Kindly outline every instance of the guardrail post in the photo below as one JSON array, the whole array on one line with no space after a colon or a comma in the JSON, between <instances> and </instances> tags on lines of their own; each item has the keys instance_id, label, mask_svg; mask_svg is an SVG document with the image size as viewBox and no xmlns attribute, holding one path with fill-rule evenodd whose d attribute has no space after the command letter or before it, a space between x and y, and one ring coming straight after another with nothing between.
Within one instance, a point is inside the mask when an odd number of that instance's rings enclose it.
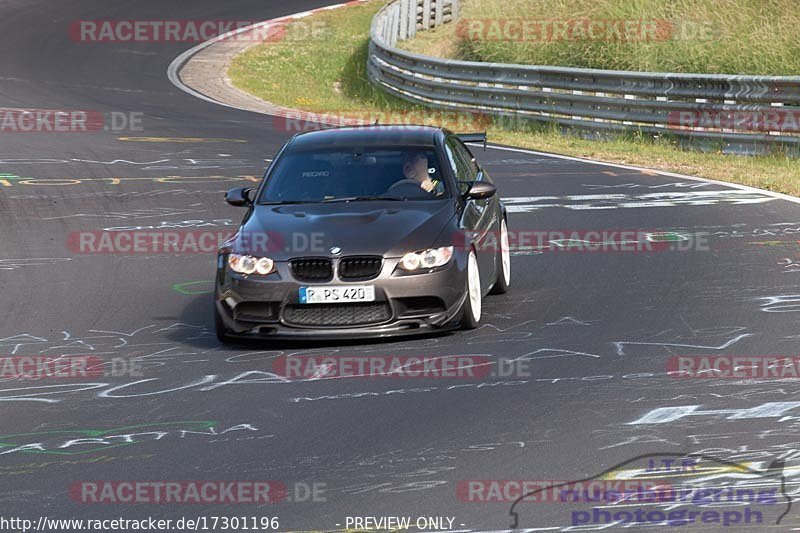
<instances>
[{"instance_id":1,"label":"guardrail post","mask_svg":"<svg viewBox=\"0 0 800 533\"><path fill-rule=\"evenodd\" d=\"M407 20L407 34L408 38L413 38L416 33L416 26L417 14L418 0L409 0L407 7L408 11Z\"/></svg>"},{"instance_id":2,"label":"guardrail post","mask_svg":"<svg viewBox=\"0 0 800 533\"><path fill-rule=\"evenodd\" d=\"M400 21L400 13L399 15L400 7L398 4L393 4L391 11L390 36L389 40L390 46L394 47L397 43L399 33Z\"/></svg>"},{"instance_id":3,"label":"guardrail post","mask_svg":"<svg viewBox=\"0 0 800 533\"><path fill-rule=\"evenodd\" d=\"M408 38L408 24L409 6L410 0L400 0L400 4L399 33L398 39L402 41Z\"/></svg>"},{"instance_id":4,"label":"guardrail post","mask_svg":"<svg viewBox=\"0 0 800 533\"><path fill-rule=\"evenodd\" d=\"M422 7L422 30L424 31L430 29L431 15L431 0L423 0Z\"/></svg>"}]
</instances>

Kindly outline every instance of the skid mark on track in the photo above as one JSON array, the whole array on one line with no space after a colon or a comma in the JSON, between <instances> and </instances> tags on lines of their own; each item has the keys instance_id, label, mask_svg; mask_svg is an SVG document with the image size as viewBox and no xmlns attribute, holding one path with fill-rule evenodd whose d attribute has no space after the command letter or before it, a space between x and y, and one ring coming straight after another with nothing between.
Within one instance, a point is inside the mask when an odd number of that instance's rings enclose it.
<instances>
[{"instance_id":1,"label":"skid mark on track","mask_svg":"<svg viewBox=\"0 0 800 533\"><path fill-rule=\"evenodd\" d=\"M762 301L761 307L761 311L765 312L774 313L800 312L800 294L777 295L758 298L758 300Z\"/></svg>"},{"instance_id":2,"label":"skid mark on track","mask_svg":"<svg viewBox=\"0 0 800 533\"><path fill-rule=\"evenodd\" d=\"M742 339L753 336L753 334L745 333L732 338L720 345L703 345L676 343L660 342L643 342L621 341L617 341L613 343L616 349L617 355L621 356L626 355L625 350L625 346L655 346L683 348L701 351L708 350L714 350L716 351L723 350L737 343Z\"/></svg>"},{"instance_id":3,"label":"skid mark on track","mask_svg":"<svg viewBox=\"0 0 800 533\"><path fill-rule=\"evenodd\" d=\"M145 218L173 216L183 215L198 212L198 209L190 209L166 207L164 208L152 208L138 209L124 212L120 211L108 211L100 213L77 213L48 217L40 217L39 220L58 220L70 218L109 218L116 219L139 218Z\"/></svg>"},{"instance_id":4,"label":"skid mark on track","mask_svg":"<svg viewBox=\"0 0 800 533\"><path fill-rule=\"evenodd\" d=\"M510 197L502 198L509 213L519 213L532 212L549 208L561 208L573 210L606 210L628 208L674 207L685 206L704 206L724 204L735 205L751 205L773 201L777 198L762 193L732 189L727 190L679 192L660 192L637 195L623 194L608 194L552 196Z\"/></svg>"},{"instance_id":5,"label":"skid mark on track","mask_svg":"<svg viewBox=\"0 0 800 533\"><path fill-rule=\"evenodd\" d=\"M8 259L0 259L0 270L16 270L20 268L24 268L34 266L42 266L53 265L64 262L71 261L71 258L61 257L56 258L30 258Z\"/></svg>"},{"instance_id":6,"label":"skid mark on track","mask_svg":"<svg viewBox=\"0 0 800 533\"><path fill-rule=\"evenodd\" d=\"M651 189L678 188L687 188L694 189L708 187L712 183L694 182L675 182L660 184L645 184L628 182L630 183L616 184L582 184L582 186L591 190L618 189Z\"/></svg>"}]
</instances>

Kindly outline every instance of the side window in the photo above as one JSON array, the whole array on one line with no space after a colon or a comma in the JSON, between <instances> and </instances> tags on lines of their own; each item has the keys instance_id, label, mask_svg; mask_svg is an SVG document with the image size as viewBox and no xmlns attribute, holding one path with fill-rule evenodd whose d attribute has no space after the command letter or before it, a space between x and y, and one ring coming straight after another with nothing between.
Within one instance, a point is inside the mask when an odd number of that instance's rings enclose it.
<instances>
[{"instance_id":1,"label":"side window","mask_svg":"<svg viewBox=\"0 0 800 533\"><path fill-rule=\"evenodd\" d=\"M449 144L456 158L456 164L459 169L459 180L464 181L473 181L477 179L478 171L478 165L473 161L473 157L469 151L457 137L451 136L448 141Z\"/></svg>"},{"instance_id":2,"label":"side window","mask_svg":"<svg viewBox=\"0 0 800 533\"><path fill-rule=\"evenodd\" d=\"M449 140L445 145L445 150L447 157L448 162L454 175L456 176L456 180L458 180L459 170L457 166L455 156L452 150L450 144Z\"/></svg>"},{"instance_id":3,"label":"side window","mask_svg":"<svg viewBox=\"0 0 800 533\"><path fill-rule=\"evenodd\" d=\"M462 149L471 173L472 173L474 177L473 179L478 179L478 175L480 171L479 166L475 160L475 158L468 148L459 140L459 144Z\"/></svg>"}]
</instances>

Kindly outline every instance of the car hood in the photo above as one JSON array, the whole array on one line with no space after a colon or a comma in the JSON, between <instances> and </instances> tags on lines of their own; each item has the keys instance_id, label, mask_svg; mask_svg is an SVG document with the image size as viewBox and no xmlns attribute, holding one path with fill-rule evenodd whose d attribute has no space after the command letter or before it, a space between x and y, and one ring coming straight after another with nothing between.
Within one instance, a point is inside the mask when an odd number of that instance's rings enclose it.
<instances>
[{"instance_id":1,"label":"car hood","mask_svg":"<svg viewBox=\"0 0 800 533\"><path fill-rule=\"evenodd\" d=\"M360 202L272 206L264 205L257 206L238 232L232 245L234 252L268 256L276 260L285 260L295 257L313 256L382 255L388 257L398 257L407 252L431 247L450 221L455 219L453 203L446 200L430 201L381 202L365 201ZM340 248L340 253L334 254L331 248Z\"/></svg>"}]
</instances>

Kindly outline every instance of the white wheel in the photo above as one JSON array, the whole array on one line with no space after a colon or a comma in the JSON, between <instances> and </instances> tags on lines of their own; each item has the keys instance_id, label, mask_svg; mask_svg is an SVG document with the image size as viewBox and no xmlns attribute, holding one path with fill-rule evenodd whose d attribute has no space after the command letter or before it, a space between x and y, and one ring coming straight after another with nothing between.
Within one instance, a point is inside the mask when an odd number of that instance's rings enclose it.
<instances>
[{"instance_id":1,"label":"white wheel","mask_svg":"<svg viewBox=\"0 0 800 533\"><path fill-rule=\"evenodd\" d=\"M482 298L480 280L480 274L476 256L474 250L469 253L467 265L467 296L461 323L465 329L474 329L480 321L481 315Z\"/></svg>"},{"instance_id":2,"label":"white wheel","mask_svg":"<svg viewBox=\"0 0 800 533\"><path fill-rule=\"evenodd\" d=\"M500 250L498 256L499 265L497 279L491 291L494 294L501 294L507 292L510 284L511 268L510 250L509 239L506 220L504 218L501 222L500 235Z\"/></svg>"}]
</instances>

